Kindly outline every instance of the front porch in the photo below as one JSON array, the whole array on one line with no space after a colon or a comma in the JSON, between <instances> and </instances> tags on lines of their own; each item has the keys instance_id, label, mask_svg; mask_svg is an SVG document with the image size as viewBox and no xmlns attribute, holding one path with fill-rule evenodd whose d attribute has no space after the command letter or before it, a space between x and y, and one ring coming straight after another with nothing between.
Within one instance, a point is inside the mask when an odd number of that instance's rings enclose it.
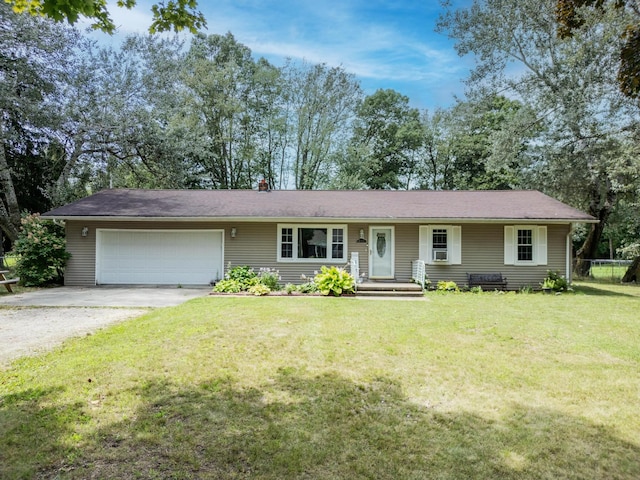
<instances>
[{"instance_id":1,"label":"front porch","mask_svg":"<svg viewBox=\"0 0 640 480\"><path fill-rule=\"evenodd\" d=\"M382 280L378 281L374 280L370 280L362 283L356 281L356 296L382 296L405 297L421 297L424 295L425 281L425 263L419 259L412 262L411 282L399 282L392 280ZM359 256L357 252L352 252L348 267L352 276L356 279L360 279L364 278L360 274Z\"/></svg>"}]
</instances>

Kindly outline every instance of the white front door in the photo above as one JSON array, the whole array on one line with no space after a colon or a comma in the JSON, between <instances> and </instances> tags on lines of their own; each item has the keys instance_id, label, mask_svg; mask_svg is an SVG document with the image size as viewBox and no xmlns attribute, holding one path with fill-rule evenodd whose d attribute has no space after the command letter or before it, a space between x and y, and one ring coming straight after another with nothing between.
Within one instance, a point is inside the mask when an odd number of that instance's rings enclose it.
<instances>
[{"instance_id":1,"label":"white front door","mask_svg":"<svg viewBox=\"0 0 640 480\"><path fill-rule=\"evenodd\" d=\"M395 242L394 233L394 227L371 227L369 237L369 277L373 279L389 279L394 278Z\"/></svg>"}]
</instances>

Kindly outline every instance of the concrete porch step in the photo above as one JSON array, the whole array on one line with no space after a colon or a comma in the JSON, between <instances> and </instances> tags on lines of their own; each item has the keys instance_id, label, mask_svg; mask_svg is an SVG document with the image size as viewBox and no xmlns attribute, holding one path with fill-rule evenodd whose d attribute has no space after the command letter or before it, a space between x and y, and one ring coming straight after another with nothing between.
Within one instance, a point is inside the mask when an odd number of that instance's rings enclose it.
<instances>
[{"instance_id":1,"label":"concrete porch step","mask_svg":"<svg viewBox=\"0 0 640 480\"><path fill-rule=\"evenodd\" d=\"M384 296L407 297L420 297L424 295L422 289L419 285L412 283L384 282L368 282L366 283L358 284L356 294L358 296Z\"/></svg>"}]
</instances>

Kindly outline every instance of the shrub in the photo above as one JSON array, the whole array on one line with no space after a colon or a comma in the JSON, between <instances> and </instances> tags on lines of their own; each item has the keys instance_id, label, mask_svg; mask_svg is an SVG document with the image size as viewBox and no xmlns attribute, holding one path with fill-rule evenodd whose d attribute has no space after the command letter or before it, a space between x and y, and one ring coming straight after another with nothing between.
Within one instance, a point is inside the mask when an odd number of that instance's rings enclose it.
<instances>
[{"instance_id":1,"label":"shrub","mask_svg":"<svg viewBox=\"0 0 640 480\"><path fill-rule=\"evenodd\" d=\"M223 293L238 293L244 290L243 286L238 280L230 279L224 279L218 282L217 282L213 289L214 292Z\"/></svg>"},{"instance_id":2,"label":"shrub","mask_svg":"<svg viewBox=\"0 0 640 480\"><path fill-rule=\"evenodd\" d=\"M269 268L261 268L258 276L260 283L268 287L272 291L277 291L281 289L281 287L278 282L280 281L280 276L278 270L273 270Z\"/></svg>"},{"instance_id":3,"label":"shrub","mask_svg":"<svg viewBox=\"0 0 640 480\"><path fill-rule=\"evenodd\" d=\"M284 288L286 293L289 295L290 295L296 292L297 290L297 286L291 283L287 283Z\"/></svg>"},{"instance_id":4,"label":"shrub","mask_svg":"<svg viewBox=\"0 0 640 480\"><path fill-rule=\"evenodd\" d=\"M248 292L252 294L257 296L261 296L266 295L271 292L271 289L267 286L261 283L251 286L248 290Z\"/></svg>"},{"instance_id":5,"label":"shrub","mask_svg":"<svg viewBox=\"0 0 640 480\"><path fill-rule=\"evenodd\" d=\"M239 283L241 287L241 290L248 290L248 288L260 282L258 276L252 268L248 266L236 266L236 267L229 269L225 275L225 279L229 280L233 280Z\"/></svg>"},{"instance_id":6,"label":"shrub","mask_svg":"<svg viewBox=\"0 0 640 480\"><path fill-rule=\"evenodd\" d=\"M231 269L230 264L224 279L215 284L213 291L219 293L231 293L248 292L257 295L265 295L273 291L281 289L278 283L280 279L278 271L267 268L261 268L259 274L256 274L254 270L248 266L237 266Z\"/></svg>"},{"instance_id":7,"label":"shrub","mask_svg":"<svg viewBox=\"0 0 640 480\"><path fill-rule=\"evenodd\" d=\"M457 285L454 281L438 281L437 286L437 291L447 291L458 292L460 291L458 286Z\"/></svg>"},{"instance_id":8,"label":"shrub","mask_svg":"<svg viewBox=\"0 0 640 480\"><path fill-rule=\"evenodd\" d=\"M350 273L343 269L333 266L329 268L322 265L320 273L316 275L314 281L317 286L319 291L324 295L330 295L339 296L345 293L353 293L354 291L355 282Z\"/></svg>"},{"instance_id":9,"label":"shrub","mask_svg":"<svg viewBox=\"0 0 640 480\"><path fill-rule=\"evenodd\" d=\"M543 289L549 288L556 292L565 292L569 290L569 284L565 277L560 275L559 272L555 271L547 270L547 276L544 280L541 285Z\"/></svg>"},{"instance_id":10,"label":"shrub","mask_svg":"<svg viewBox=\"0 0 640 480\"><path fill-rule=\"evenodd\" d=\"M26 286L42 286L55 283L62 283L65 264L71 255L65 249L64 227L61 223L43 220L36 213L22 217L22 226L19 236L15 243L13 253L19 256L15 269L21 283Z\"/></svg>"},{"instance_id":11,"label":"shrub","mask_svg":"<svg viewBox=\"0 0 640 480\"><path fill-rule=\"evenodd\" d=\"M309 281L304 283L297 286L297 291L304 294L315 293L319 291L317 286L313 281Z\"/></svg>"},{"instance_id":12,"label":"shrub","mask_svg":"<svg viewBox=\"0 0 640 480\"><path fill-rule=\"evenodd\" d=\"M474 286L469 289L469 292L478 294L483 292L483 290L481 286Z\"/></svg>"}]
</instances>

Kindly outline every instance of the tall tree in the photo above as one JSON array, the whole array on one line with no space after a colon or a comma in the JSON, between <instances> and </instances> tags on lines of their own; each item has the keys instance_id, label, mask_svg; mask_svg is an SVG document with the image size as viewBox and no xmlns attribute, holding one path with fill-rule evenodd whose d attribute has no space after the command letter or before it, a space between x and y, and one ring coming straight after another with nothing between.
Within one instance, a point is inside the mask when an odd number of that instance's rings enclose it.
<instances>
[{"instance_id":1,"label":"tall tree","mask_svg":"<svg viewBox=\"0 0 640 480\"><path fill-rule=\"evenodd\" d=\"M148 81L150 76L146 70L143 55L145 44L129 38L121 49L97 48L87 44L79 58L66 89L65 102L61 104L65 119L59 132L64 139L66 159L64 171L51 194L55 201L60 203L69 201L90 191L111 186L118 187L182 187L183 183L175 179L174 151L167 151L168 135L162 121L162 115L147 98L145 94L152 87ZM153 85L157 87L163 74L157 67L158 74L153 76ZM155 96L162 97L169 93L159 89ZM164 49L165 56L169 57L171 53Z\"/></svg>"},{"instance_id":2,"label":"tall tree","mask_svg":"<svg viewBox=\"0 0 640 480\"><path fill-rule=\"evenodd\" d=\"M451 110L449 117L450 131L449 150L453 160L452 183L451 188L464 190L487 189L510 189L518 186L519 156L521 152L513 148L509 150L509 157L496 162L496 147L505 136L521 146L524 141L523 134L518 135L508 127L513 126L521 108L520 102L498 95L491 95L458 102ZM506 130L509 135L503 135Z\"/></svg>"},{"instance_id":3,"label":"tall tree","mask_svg":"<svg viewBox=\"0 0 640 480\"><path fill-rule=\"evenodd\" d=\"M454 158L451 148L451 110L437 109L434 113L422 112L421 123L423 130L423 140L420 155L418 188L436 190L445 190L454 189L453 175L454 171Z\"/></svg>"},{"instance_id":4,"label":"tall tree","mask_svg":"<svg viewBox=\"0 0 640 480\"><path fill-rule=\"evenodd\" d=\"M357 169L364 185L373 189L390 189L409 188L416 173L416 152L423 142L419 111L409 106L409 98L394 90L388 89L377 91L363 100L357 109L350 146L351 153L347 167L351 169Z\"/></svg>"},{"instance_id":5,"label":"tall tree","mask_svg":"<svg viewBox=\"0 0 640 480\"><path fill-rule=\"evenodd\" d=\"M333 167L332 159L344 143L345 134L354 116L355 109L361 95L360 86L354 77L338 67L329 67L323 64L312 65L304 64L298 65L289 64L285 69L285 80L289 89L290 115L293 156L292 169L296 189L313 189L328 184Z\"/></svg>"},{"instance_id":6,"label":"tall tree","mask_svg":"<svg viewBox=\"0 0 640 480\"><path fill-rule=\"evenodd\" d=\"M258 106L248 100L256 97L255 93L258 68L268 68L266 63L257 66L248 47L236 41L232 34L223 35L198 35L193 39L186 61L183 79L189 91L185 114L193 127L191 139L194 147L191 153L209 177L212 188L250 188L254 180L253 166L255 147L256 124L252 107Z\"/></svg>"},{"instance_id":7,"label":"tall tree","mask_svg":"<svg viewBox=\"0 0 640 480\"><path fill-rule=\"evenodd\" d=\"M248 99L251 118L247 120L252 122L254 138L252 178L259 177L266 180L270 188L279 189L286 188L289 181L290 162L287 152L289 151L291 126L290 122L291 110L289 102L290 93L286 87L281 70L270 64L264 59L259 59L256 64L256 70L254 75L255 87Z\"/></svg>"},{"instance_id":8,"label":"tall tree","mask_svg":"<svg viewBox=\"0 0 640 480\"><path fill-rule=\"evenodd\" d=\"M603 23L601 18L587 18L589 22L600 22L601 29L590 29L587 22L568 39L558 39L555 27L555 1L511 0L476 0L470 8L446 13L439 24L458 42L456 48L461 55L473 52L476 56L477 65L469 81L471 88L477 91L501 91L516 97L536 113L535 127L541 132L529 144L529 149L536 152L537 157L531 165L530 184L585 210L600 221L592 227L577 255L579 261L578 272L585 273L581 260L594 257L604 227L614 206L621 195L630 189L638 166L637 148L630 136L639 126L637 106L623 97L615 85L615 74L620 42L617 32L623 19L613 11Z\"/></svg>"},{"instance_id":9,"label":"tall tree","mask_svg":"<svg viewBox=\"0 0 640 480\"><path fill-rule=\"evenodd\" d=\"M523 180L522 172L529 166L526 156L526 142L528 138L522 135L529 129L519 129L525 120L531 121L521 103L502 96L491 95L477 98L471 97L465 101L459 101L449 110L436 110L432 115L425 111L423 115L424 141L420 156L420 188L445 189L502 189L521 188Z\"/></svg>"},{"instance_id":10,"label":"tall tree","mask_svg":"<svg viewBox=\"0 0 640 480\"><path fill-rule=\"evenodd\" d=\"M62 27L40 19L16 15L7 4L1 3L0 9L0 228L12 242L17 238L20 222L21 203L37 201L32 207L47 208L46 200L42 196L42 190L33 184L34 179L40 178L42 182L49 182L57 176L62 165L55 163L55 152L61 148L54 135L61 122L59 109L61 88L69 73L74 47L77 43L77 33Z\"/></svg>"}]
</instances>

